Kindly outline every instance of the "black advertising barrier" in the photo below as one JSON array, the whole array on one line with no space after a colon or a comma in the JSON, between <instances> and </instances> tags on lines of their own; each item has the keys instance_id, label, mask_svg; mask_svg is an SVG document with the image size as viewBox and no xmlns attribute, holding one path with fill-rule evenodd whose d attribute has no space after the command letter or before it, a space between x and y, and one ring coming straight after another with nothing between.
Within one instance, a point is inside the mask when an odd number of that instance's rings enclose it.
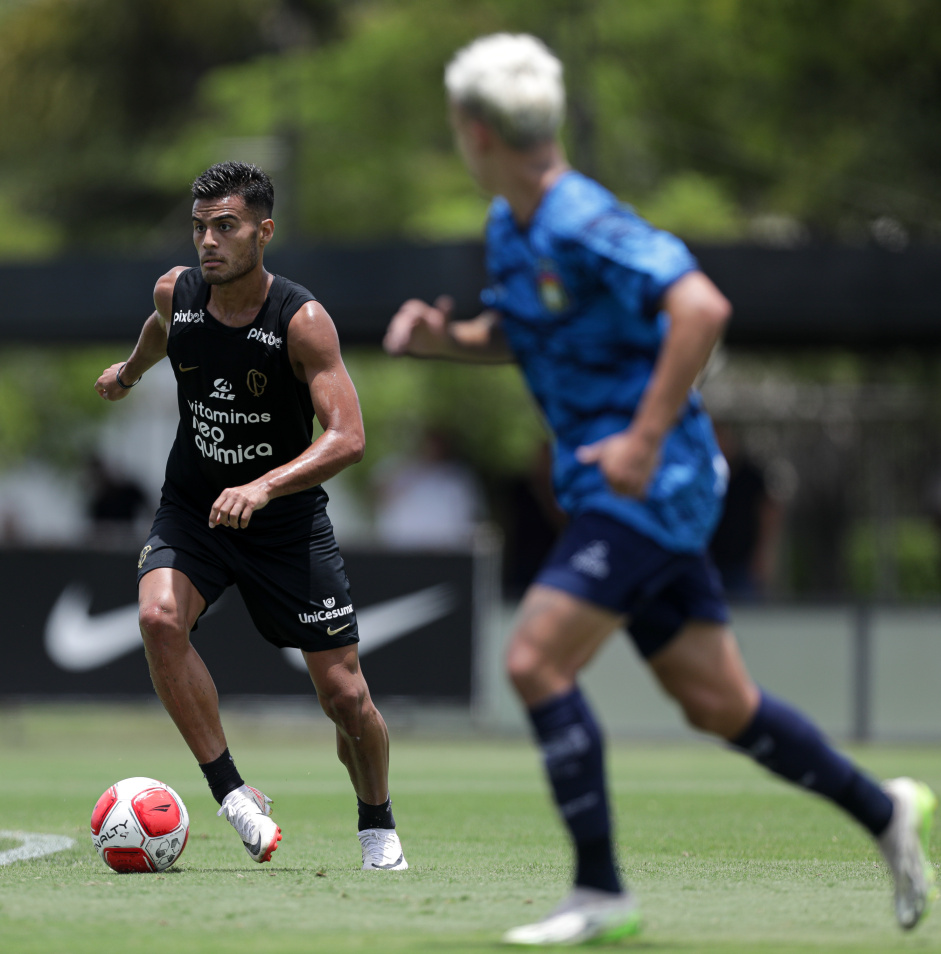
<instances>
[{"instance_id":1,"label":"black advertising barrier","mask_svg":"<svg viewBox=\"0 0 941 954\"><path fill-rule=\"evenodd\" d=\"M703 269L733 303L734 314L725 339L730 347L793 349L836 347L881 352L889 348L941 348L941 322L937 321L937 250L932 244L896 252L877 247L810 245L792 249L766 248L754 245L694 245L692 249ZM309 288L322 301L336 323L342 344L379 346L391 315L406 298L416 297L432 300L445 291L455 297L457 318L472 317L479 309L479 293L486 281L483 247L479 242L428 244L400 243L350 247L306 246L291 242L291 248L279 251L277 239L264 259L269 268ZM136 341L144 318L152 309L152 291L156 278L175 265L196 265L193 248L160 259L123 258L74 254L42 263L0 263L0 337L6 343L50 344ZM36 295L35 288L69 288L70 308L63 309L57 296Z\"/></svg>"},{"instance_id":2,"label":"black advertising barrier","mask_svg":"<svg viewBox=\"0 0 941 954\"><path fill-rule=\"evenodd\" d=\"M5 607L3 664L0 668L0 697L154 696L138 631L135 581L137 555L84 549L0 549L0 569ZM493 552L485 547L473 552L343 550L361 633L360 651L363 670L375 698L401 697L468 705L472 701L475 629L482 592L493 577ZM257 633L237 591L232 587L200 622L191 639L212 674L221 695L306 695L313 691L300 652L272 647Z\"/></svg>"}]
</instances>

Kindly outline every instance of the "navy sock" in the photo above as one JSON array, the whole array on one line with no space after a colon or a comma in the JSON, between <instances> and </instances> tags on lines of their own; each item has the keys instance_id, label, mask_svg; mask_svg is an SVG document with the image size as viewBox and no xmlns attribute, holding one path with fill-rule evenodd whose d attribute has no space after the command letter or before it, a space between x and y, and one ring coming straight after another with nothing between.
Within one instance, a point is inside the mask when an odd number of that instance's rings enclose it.
<instances>
[{"instance_id":1,"label":"navy sock","mask_svg":"<svg viewBox=\"0 0 941 954\"><path fill-rule=\"evenodd\" d=\"M382 805L370 805L357 798L358 810L358 830L362 831L366 829L395 829L396 825L391 810L391 798L388 798Z\"/></svg>"},{"instance_id":2,"label":"navy sock","mask_svg":"<svg viewBox=\"0 0 941 954\"><path fill-rule=\"evenodd\" d=\"M605 779L602 734L589 708L577 687L569 693L551 699L531 709L529 715L542 751L545 766L559 810L575 844L576 858L576 885L618 893L623 889L615 866Z\"/></svg>"},{"instance_id":3,"label":"navy sock","mask_svg":"<svg viewBox=\"0 0 941 954\"><path fill-rule=\"evenodd\" d=\"M763 693L751 725L731 743L775 774L828 798L845 810L876 837L887 827L892 813L892 801L877 783L859 771L851 761L833 749L818 728L799 712L780 700Z\"/></svg>"},{"instance_id":4,"label":"navy sock","mask_svg":"<svg viewBox=\"0 0 941 954\"><path fill-rule=\"evenodd\" d=\"M227 794L244 784L242 779L227 748L217 759L211 762L199 765L209 785L213 796L220 805Z\"/></svg>"}]
</instances>

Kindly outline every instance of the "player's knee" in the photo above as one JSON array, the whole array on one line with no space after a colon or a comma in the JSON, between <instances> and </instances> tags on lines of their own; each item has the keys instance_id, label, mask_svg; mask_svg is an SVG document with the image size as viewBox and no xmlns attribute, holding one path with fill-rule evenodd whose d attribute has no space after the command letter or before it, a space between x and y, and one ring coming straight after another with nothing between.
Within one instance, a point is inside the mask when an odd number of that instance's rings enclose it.
<instances>
[{"instance_id":1,"label":"player's knee","mask_svg":"<svg viewBox=\"0 0 941 954\"><path fill-rule=\"evenodd\" d=\"M571 681L567 672L560 668L557 661L540 651L539 647L525 641L513 642L508 651L505 664L508 677L517 693L524 703L529 704L556 693Z\"/></svg>"},{"instance_id":2,"label":"player's knee","mask_svg":"<svg viewBox=\"0 0 941 954\"><path fill-rule=\"evenodd\" d=\"M186 642L187 634L186 627L175 608L160 601L156 601L141 606L139 616L140 629L146 646L151 653L169 649Z\"/></svg>"},{"instance_id":3,"label":"player's knee","mask_svg":"<svg viewBox=\"0 0 941 954\"><path fill-rule=\"evenodd\" d=\"M543 664L539 653L529 644L523 641L513 641L508 649L505 661L506 671L510 680L517 690L522 691L538 678L538 674Z\"/></svg>"},{"instance_id":4,"label":"player's knee","mask_svg":"<svg viewBox=\"0 0 941 954\"><path fill-rule=\"evenodd\" d=\"M344 734L353 737L359 737L362 733L363 713L367 697L367 693L355 686L343 685L323 691L318 690L318 697L325 713Z\"/></svg>"}]
</instances>

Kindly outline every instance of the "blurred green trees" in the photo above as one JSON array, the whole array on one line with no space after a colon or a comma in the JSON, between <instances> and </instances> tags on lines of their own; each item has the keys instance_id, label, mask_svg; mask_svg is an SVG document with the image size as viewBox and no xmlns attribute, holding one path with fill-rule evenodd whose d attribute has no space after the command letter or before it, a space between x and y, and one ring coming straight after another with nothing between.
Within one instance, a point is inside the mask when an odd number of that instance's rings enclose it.
<instances>
[{"instance_id":1,"label":"blurred green trees","mask_svg":"<svg viewBox=\"0 0 941 954\"><path fill-rule=\"evenodd\" d=\"M262 0L9 0L0 10L0 223L0 257L35 256L68 246L143 251L174 244L188 181L212 161L241 155L266 161L275 176L293 235L316 241L398 235L430 238L478 234L484 205L453 156L444 113L441 70L454 49L482 32L528 30L544 37L566 61L570 95L569 143L574 162L663 225L689 238L791 242L807 237L893 242L936 238L941 208L935 162L941 148L941 4L923 0L668 0Z\"/></svg>"}]
</instances>

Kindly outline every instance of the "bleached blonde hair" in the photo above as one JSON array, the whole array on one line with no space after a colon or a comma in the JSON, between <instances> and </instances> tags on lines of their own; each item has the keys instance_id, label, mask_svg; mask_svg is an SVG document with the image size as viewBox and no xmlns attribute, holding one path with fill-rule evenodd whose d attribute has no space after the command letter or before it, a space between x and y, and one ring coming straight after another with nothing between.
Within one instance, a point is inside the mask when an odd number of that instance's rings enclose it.
<instances>
[{"instance_id":1,"label":"bleached blonde hair","mask_svg":"<svg viewBox=\"0 0 941 954\"><path fill-rule=\"evenodd\" d=\"M510 147L523 150L554 138L562 124L565 113L565 95L562 64L541 40L527 34L499 33L479 38L457 52L445 69L445 85L450 99L468 115L491 126Z\"/></svg>"}]
</instances>

